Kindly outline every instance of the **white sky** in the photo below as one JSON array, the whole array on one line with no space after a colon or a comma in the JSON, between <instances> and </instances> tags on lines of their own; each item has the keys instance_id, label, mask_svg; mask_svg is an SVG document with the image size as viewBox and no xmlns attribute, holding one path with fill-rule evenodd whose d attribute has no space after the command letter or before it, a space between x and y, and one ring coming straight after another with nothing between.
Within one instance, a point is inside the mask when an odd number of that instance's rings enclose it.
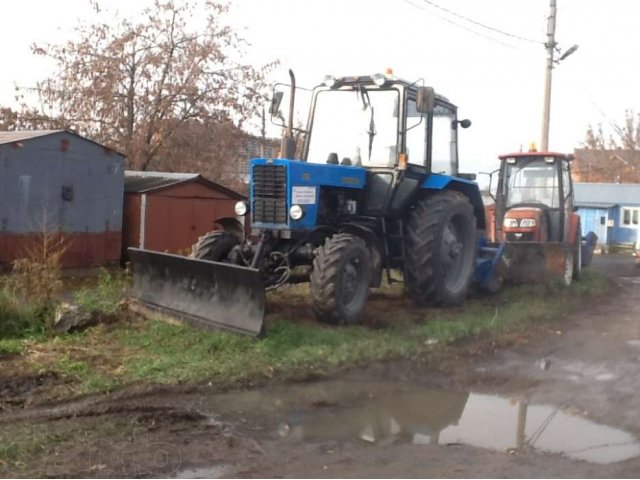
<instances>
[{"instance_id":1,"label":"white sky","mask_svg":"<svg viewBox=\"0 0 640 480\"><path fill-rule=\"evenodd\" d=\"M321 82L325 74L343 75L372 74L391 66L397 76L410 80L422 78L459 107L459 116L474 121L469 129L460 132L461 171L486 171L496 167L498 154L516 150L540 139L545 56L544 47L549 0L428 0L484 25L541 42L537 44L495 33L450 15L421 0L236 0L231 3L230 22L250 44L246 58L259 64L278 58L282 63L273 76L274 81L288 82L288 68L295 70L299 85L312 87ZM603 124L606 130L611 122L622 123L627 107L640 113L640 98L637 93L640 85L640 3L635 0L558 0L556 39L563 50L577 43L580 49L554 69L551 118L550 150L571 151L580 145L589 124ZM0 56L3 62L0 78L0 105L13 105L14 85L29 86L50 73L51 64L30 54L30 44L63 41L71 36L71 29L80 19L88 23L95 17L88 0L23 0L3 2L0 11ZM103 4L133 16L149 2L140 0L103 0ZM461 28L446 21L443 17L465 27Z\"/></svg>"}]
</instances>

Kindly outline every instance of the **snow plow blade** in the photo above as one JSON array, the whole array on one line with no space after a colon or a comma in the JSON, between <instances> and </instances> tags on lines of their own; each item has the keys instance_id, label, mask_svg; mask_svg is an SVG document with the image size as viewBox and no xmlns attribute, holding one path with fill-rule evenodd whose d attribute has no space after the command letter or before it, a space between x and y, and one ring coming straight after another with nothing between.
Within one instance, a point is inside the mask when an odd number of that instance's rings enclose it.
<instances>
[{"instance_id":1,"label":"snow plow blade","mask_svg":"<svg viewBox=\"0 0 640 480\"><path fill-rule=\"evenodd\" d=\"M255 336L262 332L265 312L265 291L260 272L255 269L157 252L128 248L134 276L132 296L149 309L187 322L198 327L208 329L220 329Z\"/></svg>"},{"instance_id":2,"label":"snow plow blade","mask_svg":"<svg viewBox=\"0 0 640 480\"><path fill-rule=\"evenodd\" d=\"M537 283L550 281L563 278L566 266L565 262L566 256L570 254L571 246L563 243L529 243L525 242L519 243L505 243L503 258L505 269L504 278L513 283Z\"/></svg>"}]
</instances>

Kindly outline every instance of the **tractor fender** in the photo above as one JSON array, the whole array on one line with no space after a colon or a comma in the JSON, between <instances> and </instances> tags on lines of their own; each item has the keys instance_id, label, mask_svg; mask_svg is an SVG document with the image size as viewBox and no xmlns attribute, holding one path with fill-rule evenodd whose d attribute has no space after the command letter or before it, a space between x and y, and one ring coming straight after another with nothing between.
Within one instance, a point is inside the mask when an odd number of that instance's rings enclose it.
<instances>
[{"instance_id":1,"label":"tractor fender","mask_svg":"<svg viewBox=\"0 0 640 480\"><path fill-rule=\"evenodd\" d=\"M477 220L477 229L486 230L486 221L484 205L482 199L479 188L477 183L466 179L447 175L437 174L432 174L422 183L421 188L428 191L437 191L450 190L459 192L467 197L473 208L475 216Z\"/></svg>"},{"instance_id":2,"label":"tractor fender","mask_svg":"<svg viewBox=\"0 0 640 480\"><path fill-rule=\"evenodd\" d=\"M375 288L379 287L382 279L382 256L383 248L379 237L370 227L356 223L347 223L339 225L338 233L347 233L358 236L364 240L371 253L372 276L371 283L371 287Z\"/></svg>"},{"instance_id":3,"label":"tractor fender","mask_svg":"<svg viewBox=\"0 0 640 480\"><path fill-rule=\"evenodd\" d=\"M219 225L225 231L231 233L236 236L241 243L243 241L245 236L243 224L235 217L222 217L215 220L214 224Z\"/></svg>"}]
</instances>

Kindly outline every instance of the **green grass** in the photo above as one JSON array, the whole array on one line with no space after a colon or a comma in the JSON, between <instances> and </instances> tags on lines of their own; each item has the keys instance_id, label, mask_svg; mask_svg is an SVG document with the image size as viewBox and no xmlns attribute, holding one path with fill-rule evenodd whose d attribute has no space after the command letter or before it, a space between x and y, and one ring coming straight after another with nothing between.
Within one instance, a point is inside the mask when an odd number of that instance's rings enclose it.
<instances>
[{"instance_id":1,"label":"green grass","mask_svg":"<svg viewBox=\"0 0 640 480\"><path fill-rule=\"evenodd\" d=\"M21 301L9 293L4 288L0 288L0 340L28 337L45 333L48 317L53 314L53 309L51 305L41 304L31 304ZM0 343L0 350L4 345Z\"/></svg>"},{"instance_id":2,"label":"green grass","mask_svg":"<svg viewBox=\"0 0 640 480\"><path fill-rule=\"evenodd\" d=\"M376 360L416 356L437 343L436 348L467 338L513 331L534 323L559 320L578 305L610 288L609 279L595 272L585 272L584 279L568 288L538 285L506 288L496 296L471 299L462 307L450 309L413 309L393 287L372 299L373 310L388 309L384 316L392 318L382 326L375 325L333 327L305 320L294 320L289 309L281 308L268 318L267 336L259 339L220 332L205 332L187 325L135 318L113 325L100 325L85 332L44 341L30 347L39 350L41 358L49 358L48 362L42 366L74 380L76 393L107 390L137 382L165 383L204 382L226 385L268 378L301 378L321 375L342 367L368 363ZM306 305L308 301L303 288L282 291L284 303ZM0 347L10 351L19 351L20 344L3 342Z\"/></svg>"},{"instance_id":3,"label":"green grass","mask_svg":"<svg viewBox=\"0 0 640 480\"><path fill-rule=\"evenodd\" d=\"M8 355L21 354L25 352L25 346L21 338L9 338L5 339L0 339L0 355Z\"/></svg>"},{"instance_id":4,"label":"green grass","mask_svg":"<svg viewBox=\"0 0 640 480\"><path fill-rule=\"evenodd\" d=\"M129 279L126 274L113 274L104 269L101 273L97 286L83 287L76 291L74 295L75 302L85 311L107 315L115 315L118 311L120 302L124 297L126 290L129 285Z\"/></svg>"}]
</instances>

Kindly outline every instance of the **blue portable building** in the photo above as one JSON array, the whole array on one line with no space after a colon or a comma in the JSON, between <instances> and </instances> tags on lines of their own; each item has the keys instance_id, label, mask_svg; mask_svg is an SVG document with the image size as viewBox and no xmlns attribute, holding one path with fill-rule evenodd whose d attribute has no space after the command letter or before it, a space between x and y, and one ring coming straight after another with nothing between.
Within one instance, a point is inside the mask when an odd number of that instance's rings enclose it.
<instances>
[{"instance_id":1,"label":"blue portable building","mask_svg":"<svg viewBox=\"0 0 640 480\"><path fill-rule=\"evenodd\" d=\"M598 183L575 183L575 204L580 215L583 235L591 230L599 236L598 243L602 245L631 245L640 241L640 184Z\"/></svg>"}]
</instances>

